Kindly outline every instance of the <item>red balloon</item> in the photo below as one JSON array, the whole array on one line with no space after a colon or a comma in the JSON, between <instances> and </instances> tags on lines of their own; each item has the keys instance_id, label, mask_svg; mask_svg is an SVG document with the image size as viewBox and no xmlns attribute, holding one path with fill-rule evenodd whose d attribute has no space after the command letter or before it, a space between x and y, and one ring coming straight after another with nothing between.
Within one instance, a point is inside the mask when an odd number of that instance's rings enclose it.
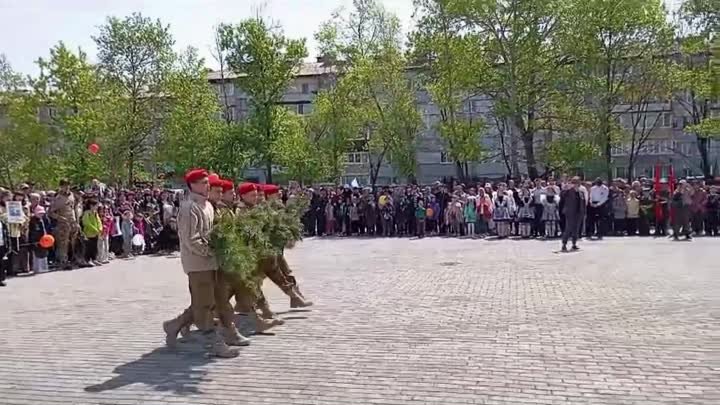
<instances>
[{"instance_id":1,"label":"red balloon","mask_svg":"<svg viewBox=\"0 0 720 405\"><path fill-rule=\"evenodd\" d=\"M49 249L53 247L54 246L55 240L53 236L48 234L46 234L41 237L38 243L41 248L45 249Z\"/></svg>"},{"instance_id":2,"label":"red balloon","mask_svg":"<svg viewBox=\"0 0 720 405\"><path fill-rule=\"evenodd\" d=\"M88 146L88 148L89 152L94 155L98 153L100 149L99 145L93 143Z\"/></svg>"}]
</instances>

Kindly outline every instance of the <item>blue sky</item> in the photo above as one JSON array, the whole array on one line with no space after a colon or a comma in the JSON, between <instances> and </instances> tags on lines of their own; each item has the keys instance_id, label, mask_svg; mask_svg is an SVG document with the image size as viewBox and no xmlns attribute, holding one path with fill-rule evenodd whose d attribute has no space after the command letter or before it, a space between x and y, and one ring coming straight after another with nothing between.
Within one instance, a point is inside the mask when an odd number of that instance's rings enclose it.
<instances>
[{"instance_id":1,"label":"blue sky","mask_svg":"<svg viewBox=\"0 0 720 405\"><path fill-rule=\"evenodd\" d=\"M287 35L293 37L307 37L310 56L315 57L315 45L312 36L322 22L327 20L336 8L352 6L352 0L268 0L264 1L246 0L0 0L0 52L6 55L14 69L22 73L33 74L37 72L34 62L39 56L47 56L51 47L62 39L70 47L81 47L92 57L96 53L92 37L108 15L123 16L138 11L147 16L161 19L164 23L169 24L178 49L183 49L190 45L196 47L205 58L208 66L215 67L209 51L213 35L213 27L222 22L236 22L260 12L264 16L281 23ZM399 16L406 30L410 24L413 8L413 0L383 0L385 7Z\"/></svg>"},{"instance_id":2,"label":"blue sky","mask_svg":"<svg viewBox=\"0 0 720 405\"><path fill-rule=\"evenodd\" d=\"M310 57L316 56L313 35L319 25L330 17L332 11L340 7L351 7L352 0L103 0L0 0L0 52L7 56L15 70L28 74L38 73L34 61L39 57L48 55L48 50L62 39L69 47L82 47L92 58L96 51L91 38L108 15L123 16L138 11L147 16L158 18L170 25L178 50L191 46L197 47L209 67L216 67L210 55L214 26L223 22L235 22L254 15L259 9L262 15L281 23L287 36L307 38ZM388 10L394 12L401 20L405 31L412 26L413 0L380 0ZM676 4L681 0L668 0L671 4Z\"/></svg>"}]
</instances>

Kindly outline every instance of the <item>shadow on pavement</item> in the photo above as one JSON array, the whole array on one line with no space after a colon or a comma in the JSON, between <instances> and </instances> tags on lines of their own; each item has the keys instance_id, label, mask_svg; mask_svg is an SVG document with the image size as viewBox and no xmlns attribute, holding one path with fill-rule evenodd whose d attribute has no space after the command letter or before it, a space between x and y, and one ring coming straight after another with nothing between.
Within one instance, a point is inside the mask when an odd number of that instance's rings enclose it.
<instances>
[{"instance_id":1,"label":"shadow on pavement","mask_svg":"<svg viewBox=\"0 0 720 405\"><path fill-rule=\"evenodd\" d=\"M157 391L170 391L177 394L192 394L201 393L198 386L206 380L206 371L198 368L213 361L202 351L177 351L162 347L143 355L137 360L118 366L113 372L119 375L99 384L86 387L85 391L94 393L112 390L138 383L144 384L153 388Z\"/></svg>"}]
</instances>

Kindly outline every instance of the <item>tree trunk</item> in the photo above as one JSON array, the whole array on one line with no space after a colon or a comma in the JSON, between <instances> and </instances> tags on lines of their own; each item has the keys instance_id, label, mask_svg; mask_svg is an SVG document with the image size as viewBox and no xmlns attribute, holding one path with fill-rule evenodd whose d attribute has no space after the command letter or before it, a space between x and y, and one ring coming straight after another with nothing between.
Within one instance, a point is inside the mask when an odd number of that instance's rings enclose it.
<instances>
[{"instance_id":1,"label":"tree trunk","mask_svg":"<svg viewBox=\"0 0 720 405\"><path fill-rule=\"evenodd\" d=\"M510 150L509 152L511 169L509 174L511 178L520 177L520 172L518 158L518 144L516 134L514 130L512 125L508 125L510 133ZM534 158L534 151L533 156Z\"/></svg>"},{"instance_id":2,"label":"tree trunk","mask_svg":"<svg viewBox=\"0 0 720 405\"><path fill-rule=\"evenodd\" d=\"M627 176L626 176L629 181L632 181L634 178L633 172L634 174L635 161L634 157L631 156L628 163L627 172Z\"/></svg>"},{"instance_id":3,"label":"tree trunk","mask_svg":"<svg viewBox=\"0 0 720 405\"><path fill-rule=\"evenodd\" d=\"M612 174L611 148L611 138L608 130L606 134L605 145L605 150L604 150L606 170L607 180L611 181L613 177Z\"/></svg>"},{"instance_id":4,"label":"tree trunk","mask_svg":"<svg viewBox=\"0 0 720 405\"><path fill-rule=\"evenodd\" d=\"M130 151L128 158L128 187L132 187L134 183L134 153Z\"/></svg>"},{"instance_id":5,"label":"tree trunk","mask_svg":"<svg viewBox=\"0 0 720 405\"><path fill-rule=\"evenodd\" d=\"M461 162L455 162L456 166L456 173L458 178L460 182L464 183L466 179L465 178L466 176L463 163Z\"/></svg>"},{"instance_id":6,"label":"tree trunk","mask_svg":"<svg viewBox=\"0 0 720 405\"><path fill-rule=\"evenodd\" d=\"M538 176L538 172L537 165L534 153L534 138L533 133L522 133L522 140L524 148L526 164L529 178L532 180L536 179Z\"/></svg>"},{"instance_id":7,"label":"tree trunk","mask_svg":"<svg viewBox=\"0 0 720 405\"><path fill-rule=\"evenodd\" d=\"M271 184L273 180L272 177L272 162L268 160L268 161L266 164L266 183Z\"/></svg>"},{"instance_id":8,"label":"tree trunk","mask_svg":"<svg viewBox=\"0 0 720 405\"><path fill-rule=\"evenodd\" d=\"M705 179L712 179L711 170L711 166L709 161L708 150L708 145L709 143L708 138L697 136L697 143L696 143L701 159L701 167L702 173Z\"/></svg>"}]
</instances>

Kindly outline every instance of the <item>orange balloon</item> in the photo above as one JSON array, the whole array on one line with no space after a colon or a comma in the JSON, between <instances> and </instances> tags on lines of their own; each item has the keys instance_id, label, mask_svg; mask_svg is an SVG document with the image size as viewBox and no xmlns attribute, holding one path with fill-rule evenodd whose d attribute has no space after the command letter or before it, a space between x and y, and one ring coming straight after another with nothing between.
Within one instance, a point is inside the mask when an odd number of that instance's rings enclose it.
<instances>
[{"instance_id":1,"label":"orange balloon","mask_svg":"<svg viewBox=\"0 0 720 405\"><path fill-rule=\"evenodd\" d=\"M100 149L99 145L95 144L97 143L93 143L88 146L88 151L93 155L98 153Z\"/></svg>"},{"instance_id":2,"label":"orange balloon","mask_svg":"<svg viewBox=\"0 0 720 405\"><path fill-rule=\"evenodd\" d=\"M49 249L53 247L55 242L54 236L47 234L41 237L39 241L39 246L45 249Z\"/></svg>"}]
</instances>

